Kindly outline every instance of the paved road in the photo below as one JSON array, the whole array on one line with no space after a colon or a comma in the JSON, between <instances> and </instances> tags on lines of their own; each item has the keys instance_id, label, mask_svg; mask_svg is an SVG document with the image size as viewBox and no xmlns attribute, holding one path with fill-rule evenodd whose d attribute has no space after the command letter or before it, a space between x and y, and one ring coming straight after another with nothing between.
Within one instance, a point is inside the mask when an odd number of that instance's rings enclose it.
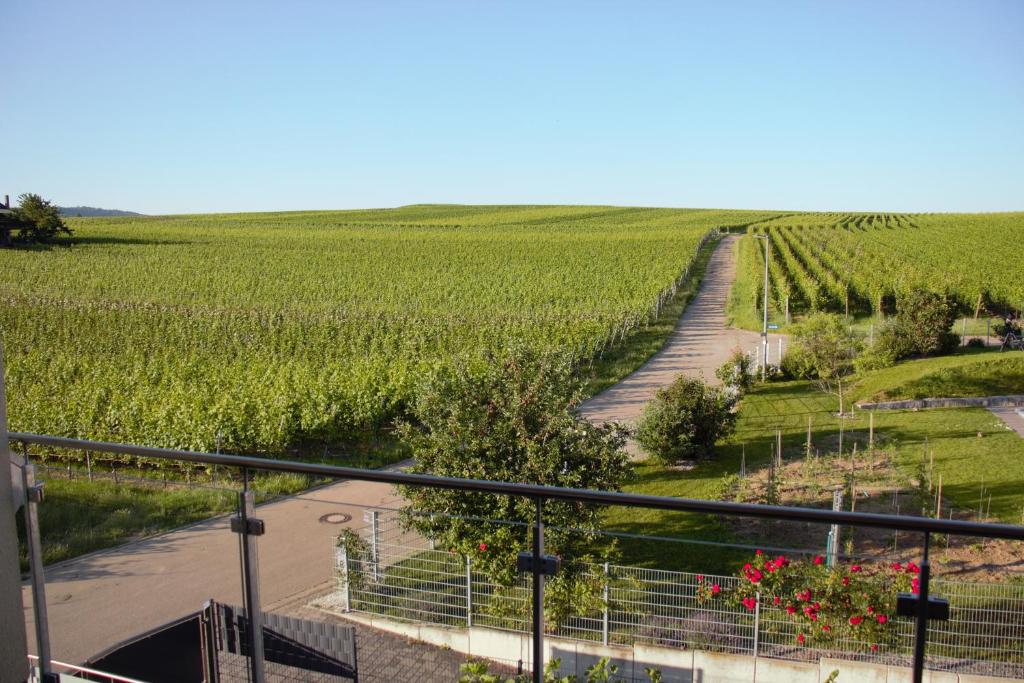
<instances>
[{"instance_id":1,"label":"paved road","mask_svg":"<svg viewBox=\"0 0 1024 683\"><path fill-rule=\"evenodd\" d=\"M241 604L238 537L230 531L228 518L220 517L156 536L52 565L46 571L48 612L54 659L77 664L107 647L200 608L210 597L230 604ZM258 540L261 603L270 612L279 604L292 603L303 594L326 589L333 577L333 538L342 527L317 521L324 514L338 512L353 515L347 526L362 526L363 506L395 507L400 500L391 485L343 481L258 507L257 514L266 522L266 534ZM23 590L26 623L33 641L31 597L27 584Z\"/></svg>"},{"instance_id":2,"label":"paved road","mask_svg":"<svg viewBox=\"0 0 1024 683\"><path fill-rule=\"evenodd\" d=\"M1024 439L1024 407L1013 407L1005 406L1003 407L996 407L990 408L990 411L1002 420L1019 435Z\"/></svg>"},{"instance_id":3,"label":"paved road","mask_svg":"<svg viewBox=\"0 0 1024 683\"><path fill-rule=\"evenodd\" d=\"M760 334L753 332L730 328L726 324L726 303L735 274L735 244L739 237L732 235L721 240L710 259L701 287L694 299L687 307L677 326L664 347L640 368L620 382L582 404L579 411L589 420L596 423L615 421L634 423L657 390L669 384L680 374L703 377L711 383L719 383L714 374L738 346L746 352L760 348ZM769 361L774 364L777 358L778 336L770 334Z\"/></svg>"}]
</instances>

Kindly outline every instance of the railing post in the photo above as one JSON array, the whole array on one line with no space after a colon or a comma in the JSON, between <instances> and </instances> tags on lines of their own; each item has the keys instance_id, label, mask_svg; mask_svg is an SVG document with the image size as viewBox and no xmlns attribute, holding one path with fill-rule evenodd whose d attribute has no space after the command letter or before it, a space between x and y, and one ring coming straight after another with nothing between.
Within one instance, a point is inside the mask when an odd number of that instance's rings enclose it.
<instances>
[{"instance_id":1,"label":"railing post","mask_svg":"<svg viewBox=\"0 0 1024 683\"><path fill-rule=\"evenodd\" d=\"M919 590L917 602L913 666L913 683L922 683L925 660L927 639L927 624L929 616L929 591L930 569L929 553L930 533L925 531L923 545L923 556L920 568L919 579Z\"/></svg>"},{"instance_id":2,"label":"railing post","mask_svg":"<svg viewBox=\"0 0 1024 683\"><path fill-rule=\"evenodd\" d=\"M760 623L761 595L759 591L755 595L754 621L753 642L753 656L756 658L759 654L759 639Z\"/></svg>"},{"instance_id":3,"label":"railing post","mask_svg":"<svg viewBox=\"0 0 1024 683\"><path fill-rule=\"evenodd\" d=\"M36 640L41 683L57 683L58 677L52 670L44 571L38 512L38 507L43 499L43 485L36 482L36 467L29 462L26 445L21 468L23 487L26 496L25 515L26 536L31 574L33 609L36 633Z\"/></svg>"},{"instance_id":4,"label":"railing post","mask_svg":"<svg viewBox=\"0 0 1024 683\"><path fill-rule=\"evenodd\" d=\"M602 621L602 643L605 647L609 645L609 636L610 608L609 604L610 594L610 566L608 562L604 562L604 568L603 606Z\"/></svg>"},{"instance_id":5,"label":"railing post","mask_svg":"<svg viewBox=\"0 0 1024 683\"><path fill-rule=\"evenodd\" d=\"M254 518L254 496L248 485L248 471L243 469L243 489L239 494L239 516L232 520L233 531L239 534L242 576L242 584L249 639L249 657L252 683L265 683L262 619L259 594L258 562L256 551L256 536L263 534L262 520Z\"/></svg>"},{"instance_id":6,"label":"railing post","mask_svg":"<svg viewBox=\"0 0 1024 683\"><path fill-rule=\"evenodd\" d=\"M532 584L533 634L533 657L532 676L534 683L543 683L544 671L544 646L543 642L544 628L544 618L543 597L545 578L542 568L542 559L544 555L544 530L542 512L543 498L539 497L535 499L535 524L533 530L533 542L532 546L533 558Z\"/></svg>"},{"instance_id":7,"label":"railing post","mask_svg":"<svg viewBox=\"0 0 1024 683\"><path fill-rule=\"evenodd\" d=\"M467 555L465 565L466 587L466 613L467 627L472 627L473 623L472 614L473 610L472 589L472 576L471 559L469 555Z\"/></svg>"}]
</instances>

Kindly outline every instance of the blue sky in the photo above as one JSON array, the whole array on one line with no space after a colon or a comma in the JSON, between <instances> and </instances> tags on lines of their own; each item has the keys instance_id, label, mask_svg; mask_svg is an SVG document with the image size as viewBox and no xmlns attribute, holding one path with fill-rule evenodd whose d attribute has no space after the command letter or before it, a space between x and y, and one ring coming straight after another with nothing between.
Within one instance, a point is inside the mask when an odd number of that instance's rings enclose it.
<instances>
[{"instance_id":1,"label":"blue sky","mask_svg":"<svg viewBox=\"0 0 1024 683\"><path fill-rule=\"evenodd\" d=\"M424 202L499 203L572 203L789 209L976 211L1024 209L1024 1L637 3L423 2L179 2L7 0L0 43L0 194L34 191L65 205L85 204L155 213L372 207Z\"/></svg>"}]
</instances>

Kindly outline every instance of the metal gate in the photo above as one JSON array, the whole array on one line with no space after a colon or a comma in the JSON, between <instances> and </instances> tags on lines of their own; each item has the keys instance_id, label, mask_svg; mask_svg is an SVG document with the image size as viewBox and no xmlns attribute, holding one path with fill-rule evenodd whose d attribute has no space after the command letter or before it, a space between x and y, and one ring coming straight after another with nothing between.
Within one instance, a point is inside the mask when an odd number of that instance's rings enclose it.
<instances>
[{"instance_id":1,"label":"metal gate","mask_svg":"<svg viewBox=\"0 0 1024 683\"><path fill-rule=\"evenodd\" d=\"M356 636L354 627L307 620L270 613L261 613L262 624L265 678L267 682L283 683L298 681L315 683L358 682L356 658ZM243 609L209 601L201 612L200 623L205 683L234 683L251 680L249 622Z\"/></svg>"}]
</instances>

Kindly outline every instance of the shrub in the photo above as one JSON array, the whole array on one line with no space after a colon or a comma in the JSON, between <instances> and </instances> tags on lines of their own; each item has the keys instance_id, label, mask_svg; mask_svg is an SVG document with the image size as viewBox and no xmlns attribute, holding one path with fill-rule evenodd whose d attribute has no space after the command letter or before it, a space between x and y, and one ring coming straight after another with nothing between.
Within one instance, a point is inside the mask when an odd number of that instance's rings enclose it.
<instances>
[{"instance_id":1,"label":"shrub","mask_svg":"<svg viewBox=\"0 0 1024 683\"><path fill-rule=\"evenodd\" d=\"M929 356L947 354L953 352L960 342L959 336L951 332L957 314L955 306L946 296L923 290L913 290L897 299L897 328L902 330L908 339L913 355Z\"/></svg>"},{"instance_id":2,"label":"shrub","mask_svg":"<svg viewBox=\"0 0 1024 683\"><path fill-rule=\"evenodd\" d=\"M795 640L800 645L812 643L835 644L843 641L864 643L874 652L880 643L896 644L898 633L893 616L896 610L896 594L901 591L918 591L918 566L911 562L864 566L853 563L828 567L820 555L808 560L796 560L780 555L772 558L758 550L737 574L742 580L738 587L722 595L751 611L755 610L759 597L764 609L777 610L799 627ZM697 593L705 599L712 597L710 592L700 586Z\"/></svg>"},{"instance_id":3,"label":"shrub","mask_svg":"<svg viewBox=\"0 0 1024 683\"><path fill-rule=\"evenodd\" d=\"M680 376L669 386L659 391L645 409L638 426L637 439L650 455L663 462L677 462L681 460L705 458L712 455L715 441L731 433L735 426L736 416L733 411L734 402L721 390L708 386L703 380Z\"/></svg>"},{"instance_id":4,"label":"shrub","mask_svg":"<svg viewBox=\"0 0 1024 683\"><path fill-rule=\"evenodd\" d=\"M723 365L716 370L716 377L728 387L733 387L741 392L750 389L754 382L754 376L752 372L752 359L739 348L735 348L730 357Z\"/></svg>"}]
</instances>

